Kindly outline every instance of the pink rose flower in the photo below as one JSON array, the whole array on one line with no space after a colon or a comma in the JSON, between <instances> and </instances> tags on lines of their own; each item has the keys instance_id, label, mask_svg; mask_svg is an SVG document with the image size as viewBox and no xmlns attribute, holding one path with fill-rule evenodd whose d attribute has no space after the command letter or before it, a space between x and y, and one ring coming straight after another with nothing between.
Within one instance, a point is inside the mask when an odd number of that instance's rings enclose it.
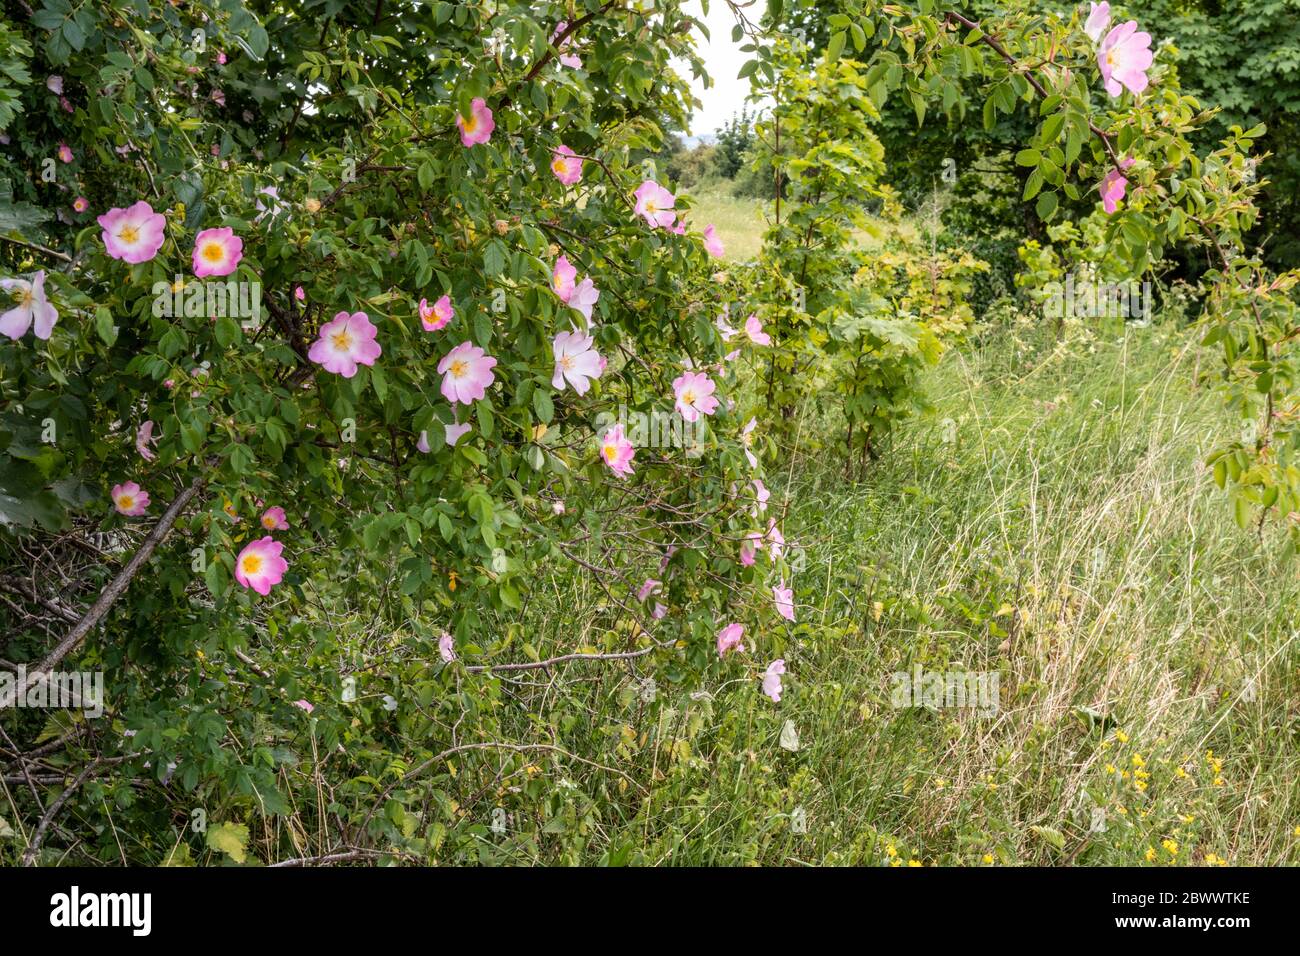
<instances>
[{"instance_id":1,"label":"pink rose flower","mask_svg":"<svg viewBox=\"0 0 1300 956\"><path fill-rule=\"evenodd\" d=\"M260 518L260 522L265 529L270 531L285 530L289 528L284 508L280 506L275 506L267 509Z\"/></svg>"},{"instance_id":2,"label":"pink rose flower","mask_svg":"<svg viewBox=\"0 0 1300 956\"><path fill-rule=\"evenodd\" d=\"M585 277L575 288L568 301L569 306L580 312L586 321L590 323L594 306L598 300L600 294L590 277Z\"/></svg>"},{"instance_id":3,"label":"pink rose flower","mask_svg":"<svg viewBox=\"0 0 1300 956\"><path fill-rule=\"evenodd\" d=\"M100 216L96 220L103 230L101 236L109 256L131 264L146 262L154 258L164 241L166 220L163 215L154 212L148 202L142 200L126 208L115 208Z\"/></svg>"},{"instance_id":4,"label":"pink rose flower","mask_svg":"<svg viewBox=\"0 0 1300 956\"><path fill-rule=\"evenodd\" d=\"M58 313L54 306L48 302L45 291L45 271L37 271L31 281L14 278L0 279L0 288L9 294L13 303L12 308L0 315L0 333L14 340L21 338L33 324L36 337L43 340L48 340L57 321Z\"/></svg>"},{"instance_id":5,"label":"pink rose flower","mask_svg":"<svg viewBox=\"0 0 1300 956\"><path fill-rule=\"evenodd\" d=\"M234 234L233 230L227 226L202 231L197 235L192 255L192 267L196 277L215 276L224 276L234 272L242 258L242 239Z\"/></svg>"},{"instance_id":6,"label":"pink rose flower","mask_svg":"<svg viewBox=\"0 0 1300 956\"><path fill-rule=\"evenodd\" d=\"M484 99L476 98L472 100L470 117L467 121L458 112L456 116L456 123L460 131L461 141L466 148L488 142L495 127L492 111L486 105Z\"/></svg>"},{"instance_id":7,"label":"pink rose flower","mask_svg":"<svg viewBox=\"0 0 1300 956\"><path fill-rule=\"evenodd\" d=\"M377 330L364 311L350 314L340 310L334 319L321 327L319 339L311 345L308 355L311 361L321 365L325 370L350 378L356 375L358 365L372 365L383 350L376 340Z\"/></svg>"},{"instance_id":8,"label":"pink rose flower","mask_svg":"<svg viewBox=\"0 0 1300 956\"><path fill-rule=\"evenodd\" d=\"M424 330L431 332L438 331L446 327L454 316L454 308L448 295L444 294L431 307L427 303L427 299L421 298L419 305L419 314Z\"/></svg>"},{"instance_id":9,"label":"pink rose flower","mask_svg":"<svg viewBox=\"0 0 1300 956\"><path fill-rule=\"evenodd\" d=\"M756 315L752 314L747 318L744 326L744 330L751 341L760 346L766 346L771 344L771 339L769 335L763 331L761 322Z\"/></svg>"},{"instance_id":10,"label":"pink rose flower","mask_svg":"<svg viewBox=\"0 0 1300 956\"><path fill-rule=\"evenodd\" d=\"M762 690L774 703L779 703L783 690L781 677L786 671L784 659L777 659L769 664L762 677Z\"/></svg>"},{"instance_id":11,"label":"pink rose flower","mask_svg":"<svg viewBox=\"0 0 1300 956\"><path fill-rule=\"evenodd\" d=\"M144 491L134 482L129 481L115 486L111 489L111 496L115 509L121 514L127 516L139 516L144 514L149 506L150 500L148 493Z\"/></svg>"},{"instance_id":12,"label":"pink rose flower","mask_svg":"<svg viewBox=\"0 0 1300 956\"><path fill-rule=\"evenodd\" d=\"M699 420L700 414L713 415L720 403L713 394L715 386L706 373L688 371L673 381L673 386L676 398L675 407L685 421L692 422Z\"/></svg>"},{"instance_id":13,"label":"pink rose flower","mask_svg":"<svg viewBox=\"0 0 1300 956\"><path fill-rule=\"evenodd\" d=\"M1147 70L1153 62L1153 55L1150 49L1151 37L1148 33L1138 32L1136 21L1131 20L1112 29L1101 43L1098 52L1098 61L1106 90L1113 99L1119 97L1125 87L1136 95L1145 90L1148 84Z\"/></svg>"},{"instance_id":14,"label":"pink rose flower","mask_svg":"<svg viewBox=\"0 0 1300 956\"><path fill-rule=\"evenodd\" d=\"M283 545L267 535L246 545L239 554L236 560L235 577L238 583L264 596L268 594L273 586L281 582L289 564L281 557Z\"/></svg>"},{"instance_id":15,"label":"pink rose flower","mask_svg":"<svg viewBox=\"0 0 1300 956\"><path fill-rule=\"evenodd\" d=\"M567 381L581 397L590 387L590 380L601 376L600 356L592 348L593 341L592 336L564 330L553 339L553 353L555 362L552 386L558 390L563 390Z\"/></svg>"},{"instance_id":16,"label":"pink rose flower","mask_svg":"<svg viewBox=\"0 0 1300 956\"><path fill-rule=\"evenodd\" d=\"M714 225L710 224L705 229L703 233L705 251L711 256L715 258L722 258L725 253L724 246L721 240L717 235Z\"/></svg>"},{"instance_id":17,"label":"pink rose flower","mask_svg":"<svg viewBox=\"0 0 1300 956\"><path fill-rule=\"evenodd\" d=\"M156 458L156 454L150 450L150 445L156 445L157 439L153 437L153 430L156 424L151 420L147 420L139 427L135 440L135 447L138 453L147 461L152 461Z\"/></svg>"},{"instance_id":18,"label":"pink rose flower","mask_svg":"<svg viewBox=\"0 0 1300 956\"><path fill-rule=\"evenodd\" d=\"M1090 2L1090 12L1085 25L1085 32L1095 43L1100 41L1102 35L1105 31L1110 22L1110 4L1104 0L1100 3Z\"/></svg>"},{"instance_id":19,"label":"pink rose flower","mask_svg":"<svg viewBox=\"0 0 1300 956\"><path fill-rule=\"evenodd\" d=\"M784 587L784 580L781 584L772 588L777 610L782 617L793 623L795 619L793 600L793 589Z\"/></svg>"},{"instance_id":20,"label":"pink rose flower","mask_svg":"<svg viewBox=\"0 0 1300 956\"><path fill-rule=\"evenodd\" d=\"M623 427L620 423L609 429L601 439L601 454L608 467L620 478L633 474L632 464L635 453L634 447L624 434Z\"/></svg>"},{"instance_id":21,"label":"pink rose flower","mask_svg":"<svg viewBox=\"0 0 1300 956\"><path fill-rule=\"evenodd\" d=\"M444 631L440 637L439 642L439 653L444 662L450 663L456 659L454 640L450 634Z\"/></svg>"},{"instance_id":22,"label":"pink rose flower","mask_svg":"<svg viewBox=\"0 0 1300 956\"><path fill-rule=\"evenodd\" d=\"M676 219L675 204L675 196L665 188L651 180L645 180L634 193L635 201L634 210L636 214L642 216L652 229L671 227Z\"/></svg>"},{"instance_id":23,"label":"pink rose flower","mask_svg":"<svg viewBox=\"0 0 1300 956\"><path fill-rule=\"evenodd\" d=\"M557 260L553 268L553 273L551 282L553 290L562 303L568 304L575 289L576 269L569 261L566 256L561 255Z\"/></svg>"},{"instance_id":24,"label":"pink rose flower","mask_svg":"<svg viewBox=\"0 0 1300 956\"><path fill-rule=\"evenodd\" d=\"M580 181L582 175L583 159L579 157L566 145L562 144L554 151L550 166L552 172L560 182L566 185L573 185Z\"/></svg>"},{"instance_id":25,"label":"pink rose flower","mask_svg":"<svg viewBox=\"0 0 1300 956\"><path fill-rule=\"evenodd\" d=\"M1128 182L1121 172L1112 168L1107 173L1099 187L1104 209L1107 214L1114 214L1120 201L1124 198ZM1135 162L1131 157L1121 160L1120 165L1123 169L1129 169Z\"/></svg>"},{"instance_id":26,"label":"pink rose flower","mask_svg":"<svg viewBox=\"0 0 1300 956\"><path fill-rule=\"evenodd\" d=\"M743 625L734 621L721 629L717 633L717 651L720 659L729 651L734 650L744 652L745 648L742 642L744 631Z\"/></svg>"},{"instance_id":27,"label":"pink rose flower","mask_svg":"<svg viewBox=\"0 0 1300 956\"><path fill-rule=\"evenodd\" d=\"M442 358L437 367L437 371L444 376L441 386L441 393L451 403L470 404L485 397L486 390L494 381L493 370L498 360L485 354L484 350L466 340Z\"/></svg>"},{"instance_id":28,"label":"pink rose flower","mask_svg":"<svg viewBox=\"0 0 1300 956\"><path fill-rule=\"evenodd\" d=\"M445 443L451 447L455 447L461 438L471 430L471 424L467 423L461 424L449 423L444 426L444 433Z\"/></svg>"}]
</instances>

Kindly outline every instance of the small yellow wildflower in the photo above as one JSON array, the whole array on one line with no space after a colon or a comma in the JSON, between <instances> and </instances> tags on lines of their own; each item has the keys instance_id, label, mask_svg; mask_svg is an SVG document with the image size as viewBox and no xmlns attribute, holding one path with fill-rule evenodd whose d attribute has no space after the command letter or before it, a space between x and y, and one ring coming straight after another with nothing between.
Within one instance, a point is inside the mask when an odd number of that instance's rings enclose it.
<instances>
[{"instance_id":1,"label":"small yellow wildflower","mask_svg":"<svg viewBox=\"0 0 1300 956\"><path fill-rule=\"evenodd\" d=\"M1154 847L1149 846L1144 855L1147 862L1154 862L1157 855Z\"/></svg>"},{"instance_id":2,"label":"small yellow wildflower","mask_svg":"<svg viewBox=\"0 0 1300 956\"><path fill-rule=\"evenodd\" d=\"M1129 736L1122 730L1117 730L1115 734L1116 739L1121 743L1127 743L1129 740Z\"/></svg>"},{"instance_id":3,"label":"small yellow wildflower","mask_svg":"<svg viewBox=\"0 0 1300 956\"><path fill-rule=\"evenodd\" d=\"M991 854L985 853L982 858L982 862L986 864L991 864L994 862L994 858Z\"/></svg>"},{"instance_id":4,"label":"small yellow wildflower","mask_svg":"<svg viewBox=\"0 0 1300 956\"><path fill-rule=\"evenodd\" d=\"M1169 853L1171 857L1177 856L1179 848L1178 844L1174 841L1170 839L1166 839L1162 841L1162 847Z\"/></svg>"}]
</instances>

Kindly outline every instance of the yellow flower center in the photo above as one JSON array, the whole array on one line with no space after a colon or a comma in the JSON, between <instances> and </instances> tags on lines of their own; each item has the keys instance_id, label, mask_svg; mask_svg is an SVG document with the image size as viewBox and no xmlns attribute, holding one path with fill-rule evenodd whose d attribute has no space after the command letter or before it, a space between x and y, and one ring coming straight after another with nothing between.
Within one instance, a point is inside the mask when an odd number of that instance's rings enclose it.
<instances>
[{"instance_id":1,"label":"yellow flower center","mask_svg":"<svg viewBox=\"0 0 1300 956\"><path fill-rule=\"evenodd\" d=\"M645 205L646 210L651 213L657 212L657 204L653 200L647 199Z\"/></svg>"},{"instance_id":2,"label":"yellow flower center","mask_svg":"<svg viewBox=\"0 0 1300 956\"><path fill-rule=\"evenodd\" d=\"M612 444L606 444L603 448L603 453L608 462L612 463L616 460L618 453L618 447Z\"/></svg>"},{"instance_id":3,"label":"yellow flower center","mask_svg":"<svg viewBox=\"0 0 1300 956\"><path fill-rule=\"evenodd\" d=\"M466 374L469 364L462 360L458 359L452 362L450 366L450 372L453 377L458 378L462 377Z\"/></svg>"},{"instance_id":4,"label":"yellow flower center","mask_svg":"<svg viewBox=\"0 0 1300 956\"><path fill-rule=\"evenodd\" d=\"M340 351L347 351L351 348L352 342L352 337L346 329L331 335L331 341L335 348Z\"/></svg>"},{"instance_id":5,"label":"yellow flower center","mask_svg":"<svg viewBox=\"0 0 1300 956\"><path fill-rule=\"evenodd\" d=\"M570 370L573 366L573 360L569 355L564 355L559 359L559 364L562 369L566 371Z\"/></svg>"},{"instance_id":6,"label":"yellow flower center","mask_svg":"<svg viewBox=\"0 0 1300 956\"><path fill-rule=\"evenodd\" d=\"M33 290L29 287L25 289L16 290L14 294L14 299L16 304L19 308L28 309L32 307L34 300Z\"/></svg>"},{"instance_id":7,"label":"yellow flower center","mask_svg":"<svg viewBox=\"0 0 1300 956\"><path fill-rule=\"evenodd\" d=\"M682 402L688 405L694 405L696 398L695 393L691 390L687 390L682 393Z\"/></svg>"},{"instance_id":8,"label":"yellow flower center","mask_svg":"<svg viewBox=\"0 0 1300 956\"><path fill-rule=\"evenodd\" d=\"M139 231L137 227L129 225L125 225L120 230L117 237L123 242L129 244L133 244L139 240Z\"/></svg>"},{"instance_id":9,"label":"yellow flower center","mask_svg":"<svg viewBox=\"0 0 1300 956\"><path fill-rule=\"evenodd\" d=\"M567 171L567 165L564 159L554 159L552 165L552 170L558 174L565 174Z\"/></svg>"},{"instance_id":10,"label":"yellow flower center","mask_svg":"<svg viewBox=\"0 0 1300 956\"><path fill-rule=\"evenodd\" d=\"M1106 56L1106 61L1108 66L1113 66L1114 62L1115 56L1113 52L1108 52Z\"/></svg>"},{"instance_id":11,"label":"yellow flower center","mask_svg":"<svg viewBox=\"0 0 1300 956\"><path fill-rule=\"evenodd\" d=\"M276 524L276 520L268 516L264 516L261 521L264 527L269 530L274 528Z\"/></svg>"},{"instance_id":12,"label":"yellow flower center","mask_svg":"<svg viewBox=\"0 0 1300 956\"><path fill-rule=\"evenodd\" d=\"M214 242L209 242L204 244L201 255L204 259L211 263L216 263L222 261L225 256L224 248L220 243Z\"/></svg>"},{"instance_id":13,"label":"yellow flower center","mask_svg":"<svg viewBox=\"0 0 1300 956\"><path fill-rule=\"evenodd\" d=\"M478 125L478 116L472 113L468 119L462 119L464 131L471 134L477 131Z\"/></svg>"},{"instance_id":14,"label":"yellow flower center","mask_svg":"<svg viewBox=\"0 0 1300 956\"><path fill-rule=\"evenodd\" d=\"M133 495L124 494L119 496L118 501L119 508L124 511L131 510L135 504L135 499Z\"/></svg>"},{"instance_id":15,"label":"yellow flower center","mask_svg":"<svg viewBox=\"0 0 1300 956\"><path fill-rule=\"evenodd\" d=\"M246 575L256 574L261 568L263 561L261 556L254 554L247 554L242 561L242 569Z\"/></svg>"}]
</instances>

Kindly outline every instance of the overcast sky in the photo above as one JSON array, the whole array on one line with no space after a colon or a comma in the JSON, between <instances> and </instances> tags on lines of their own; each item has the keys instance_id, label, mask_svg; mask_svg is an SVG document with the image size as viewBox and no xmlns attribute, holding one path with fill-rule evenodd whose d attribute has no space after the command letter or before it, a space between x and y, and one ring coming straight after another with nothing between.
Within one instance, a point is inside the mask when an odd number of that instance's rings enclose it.
<instances>
[{"instance_id":1,"label":"overcast sky","mask_svg":"<svg viewBox=\"0 0 1300 956\"><path fill-rule=\"evenodd\" d=\"M680 62L676 66L681 75L692 79L693 94L704 104L692 116L690 134L696 136L713 133L741 109L749 92L749 79L737 80L736 75L750 54L741 53L739 44L732 43L731 32L735 20L727 4L721 0L710 2L708 16L702 15L700 0L689 0L684 5L685 12L706 22L711 38L706 41L701 33L696 36L697 46L712 82L708 89L704 89L703 80L691 78L690 69Z\"/></svg>"}]
</instances>

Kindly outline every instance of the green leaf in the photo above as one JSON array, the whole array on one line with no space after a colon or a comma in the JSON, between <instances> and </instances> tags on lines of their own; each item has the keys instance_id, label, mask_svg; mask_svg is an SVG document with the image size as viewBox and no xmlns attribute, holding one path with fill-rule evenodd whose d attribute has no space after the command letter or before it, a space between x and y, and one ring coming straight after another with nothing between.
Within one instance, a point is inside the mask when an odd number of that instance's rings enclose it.
<instances>
[{"instance_id":1,"label":"green leaf","mask_svg":"<svg viewBox=\"0 0 1300 956\"><path fill-rule=\"evenodd\" d=\"M206 831L205 841L208 848L225 854L235 863L244 863L246 859L246 849L249 839L249 831L247 825L235 823L222 823L209 826Z\"/></svg>"}]
</instances>

